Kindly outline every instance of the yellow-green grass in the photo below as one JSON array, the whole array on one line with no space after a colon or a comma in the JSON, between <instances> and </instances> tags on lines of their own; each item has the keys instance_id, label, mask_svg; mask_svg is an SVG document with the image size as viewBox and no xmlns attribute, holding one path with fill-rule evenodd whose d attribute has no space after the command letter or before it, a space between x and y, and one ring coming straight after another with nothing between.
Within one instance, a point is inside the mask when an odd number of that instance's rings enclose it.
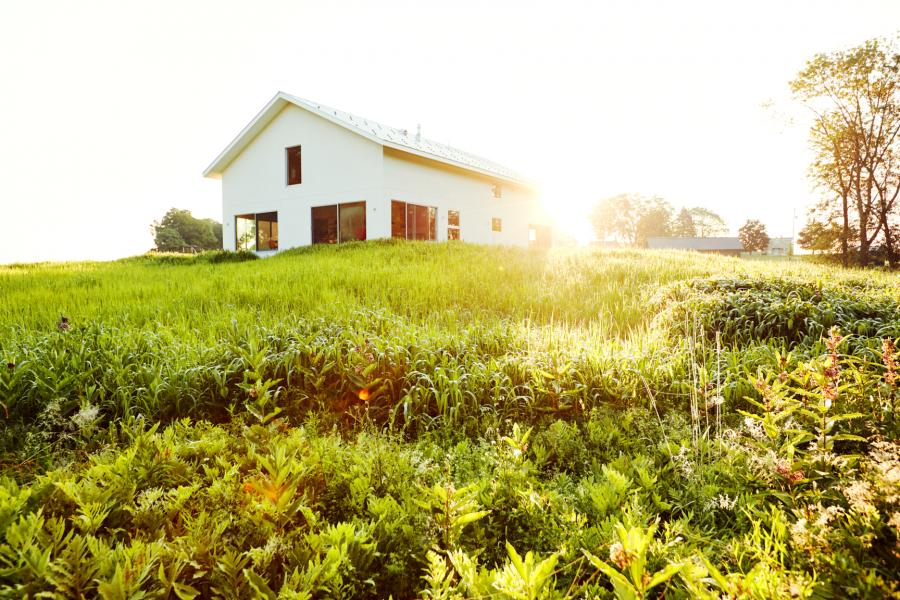
<instances>
[{"instance_id":1,"label":"yellow-green grass","mask_svg":"<svg viewBox=\"0 0 900 600\"><path fill-rule=\"evenodd\" d=\"M105 263L95 262L0 266L0 329L49 330L65 315L73 325L95 322L133 328L168 329L206 338L235 320L272 325L298 316L343 318L362 309L385 310L423 326L450 330L464 323L506 321L573 326L589 325L598 336L621 337L647 324L652 316L650 301L661 285L697 277L784 276L808 281L873 282L894 290L900 289L897 276L882 273L843 271L799 261L753 261L692 253L627 250L527 250L466 245L382 242L289 251L272 258L247 262L215 264L178 256L154 255Z\"/></svg>"}]
</instances>

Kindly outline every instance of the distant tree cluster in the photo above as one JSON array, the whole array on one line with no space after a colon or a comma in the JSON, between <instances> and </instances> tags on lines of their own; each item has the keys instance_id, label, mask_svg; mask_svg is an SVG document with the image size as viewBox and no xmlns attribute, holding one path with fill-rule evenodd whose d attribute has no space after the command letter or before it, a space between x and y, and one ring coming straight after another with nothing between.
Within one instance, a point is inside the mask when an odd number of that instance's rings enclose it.
<instances>
[{"instance_id":1,"label":"distant tree cluster","mask_svg":"<svg viewBox=\"0 0 900 600\"><path fill-rule=\"evenodd\" d=\"M160 221L155 221L151 226L157 250L171 252L214 250L221 249L223 244L222 224L212 219L196 219L189 210L171 208Z\"/></svg>"},{"instance_id":2,"label":"distant tree cluster","mask_svg":"<svg viewBox=\"0 0 900 600\"><path fill-rule=\"evenodd\" d=\"M710 237L720 235L727 231L727 227L723 219L711 210L702 207L682 208L677 212L669 202L657 196L647 197L636 194L621 194L600 201L593 208L589 218L597 238L604 239L612 237L631 245L646 247L648 238L665 236L688 237Z\"/></svg>"},{"instance_id":3,"label":"distant tree cluster","mask_svg":"<svg viewBox=\"0 0 900 600\"><path fill-rule=\"evenodd\" d=\"M748 220L739 230L738 237L744 249L749 252L762 252L768 249L770 238L767 233L765 225L759 220Z\"/></svg>"},{"instance_id":4,"label":"distant tree cluster","mask_svg":"<svg viewBox=\"0 0 900 600\"><path fill-rule=\"evenodd\" d=\"M900 48L895 41L875 39L849 50L815 55L791 83L793 93L812 113L814 119L808 136L815 156L809 170L811 178L824 197L810 212L808 223L799 234L798 243L806 249L839 254L845 266L855 259L862 266L868 265L877 254L883 256L892 267L897 266L900 229L900 206L897 201L900 190Z\"/></svg>"}]
</instances>

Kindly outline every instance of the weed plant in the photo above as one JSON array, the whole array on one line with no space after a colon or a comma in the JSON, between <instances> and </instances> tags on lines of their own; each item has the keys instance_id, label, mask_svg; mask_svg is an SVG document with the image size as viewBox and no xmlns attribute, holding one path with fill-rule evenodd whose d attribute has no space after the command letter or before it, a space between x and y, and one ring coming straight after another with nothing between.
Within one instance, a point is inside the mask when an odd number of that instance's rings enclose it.
<instances>
[{"instance_id":1,"label":"weed plant","mask_svg":"<svg viewBox=\"0 0 900 600\"><path fill-rule=\"evenodd\" d=\"M675 252L522 250L451 244L373 242L288 251L264 260L243 254L151 255L113 262L0 267L0 461L0 595L13 597L432 598L880 598L900 595L900 436L896 339L900 328L900 280L888 273L841 271L801 262L740 260Z\"/></svg>"}]
</instances>

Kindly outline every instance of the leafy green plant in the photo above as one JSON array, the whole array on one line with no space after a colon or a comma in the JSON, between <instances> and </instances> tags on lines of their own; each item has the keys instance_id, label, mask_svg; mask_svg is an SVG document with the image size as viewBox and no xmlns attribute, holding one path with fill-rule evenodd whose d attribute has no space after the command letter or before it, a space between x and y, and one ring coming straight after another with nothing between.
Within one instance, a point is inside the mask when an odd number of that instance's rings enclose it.
<instances>
[{"instance_id":1,"label":"leafy green plant","mask_svg":"<svg viewBox=\"0 0 900 600\"><path fill-rule=\"evenodd\" d=\"M684 567L682 563L669 563L659 571L651 572L647 569L650 546L653 542L657 524L653 523L647 528L633 526L627 527L621 523L616 523L615 530L618 540L610 546L609 559L615 566L609 564L585 550L584 553L590 563L611 581L617 597L621 600L632 600L646 598L649 591L657 586L666 583Z\"/></svg>"}]
</instances>

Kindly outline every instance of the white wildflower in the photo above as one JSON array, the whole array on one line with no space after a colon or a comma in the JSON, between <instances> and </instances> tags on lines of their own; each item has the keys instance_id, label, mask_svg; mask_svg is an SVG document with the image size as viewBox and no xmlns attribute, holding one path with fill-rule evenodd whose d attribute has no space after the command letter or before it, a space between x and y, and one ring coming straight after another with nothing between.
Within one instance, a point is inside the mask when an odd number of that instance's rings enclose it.
<instances>
[{"instance_id":1,"label":"white wildflower","mask_svg":"<svg viewBox=\"0 0 900 600\"><path fill-rule=\"evenodd\" d=\"M738 497L731 498L728 494L718 494L706 502L705 507L707 511L717 510L732 511L737 503Z\"/></svg>"},{"instance_id":2,"label":"white wildflower","mask_svg":"<svg viewBox=\"0 0 900 600\"><path fill-rule=\"evenodd\" d=\"M845 511L839 506L829 506L822 509L815 522L815 525L820 528L824 528L833 520L843 513Z\"/></svg>"},{"instance_id":3,"label":"white wildflower","mask_svg":"<svg viewBox=\"0 0 900 600\"><path fill-rule=\"evenodd\" d=\"M744 418L744 427L748 434L755 439L760 440L765 439L766 435L762 425L756 420L748 416Z\"/></svg>"},{"instance_id":4,"label":"white wildflower","mask_svg":"<svg viewBox=\"0 0 900 600\"><path fill-rule=\"evenodd\" d=\"M790 530L792 543L800 547L806 547L810 545L811 535L807 527L807 519L802 518L793 524L792 523Z\"/></svg>"},{"instance_id":5,"label":"white wildflower","mask_svg":"<svg viewBox=\"0 0 900 600\"><path fill-rule=\"evenodd\" d=\"M680 470L685 477L690 477L693 473L693 465L689 456L689 449L685 446L680 446L678 454L672 456L671 460L675 464L676 468Z\"/></svg>"},{"instance_id":6,"label":"white wildflower","mask_svg":"<svg viewBox=\"0 0 900 600\"><path fill-rule=\"evenodd\" d=\"M81 407L78 413L76 413L71 419L78 429L83 430L92 426L93 426L99 415L99 407L88 403Z\"/></svg>"},{"instance_id":7,"label":"white wildflower","mask_svg":"<svg viewBox=\"0 0 900 600\"><path fill-rule=\"evenodd\" d=\"M865 514L876 511L875 507L871 504L872 498L872 491L869 482L861 480L856 480L841 489L842 492L853 510L858 513Z\"/></svg>"}]
</instances>

